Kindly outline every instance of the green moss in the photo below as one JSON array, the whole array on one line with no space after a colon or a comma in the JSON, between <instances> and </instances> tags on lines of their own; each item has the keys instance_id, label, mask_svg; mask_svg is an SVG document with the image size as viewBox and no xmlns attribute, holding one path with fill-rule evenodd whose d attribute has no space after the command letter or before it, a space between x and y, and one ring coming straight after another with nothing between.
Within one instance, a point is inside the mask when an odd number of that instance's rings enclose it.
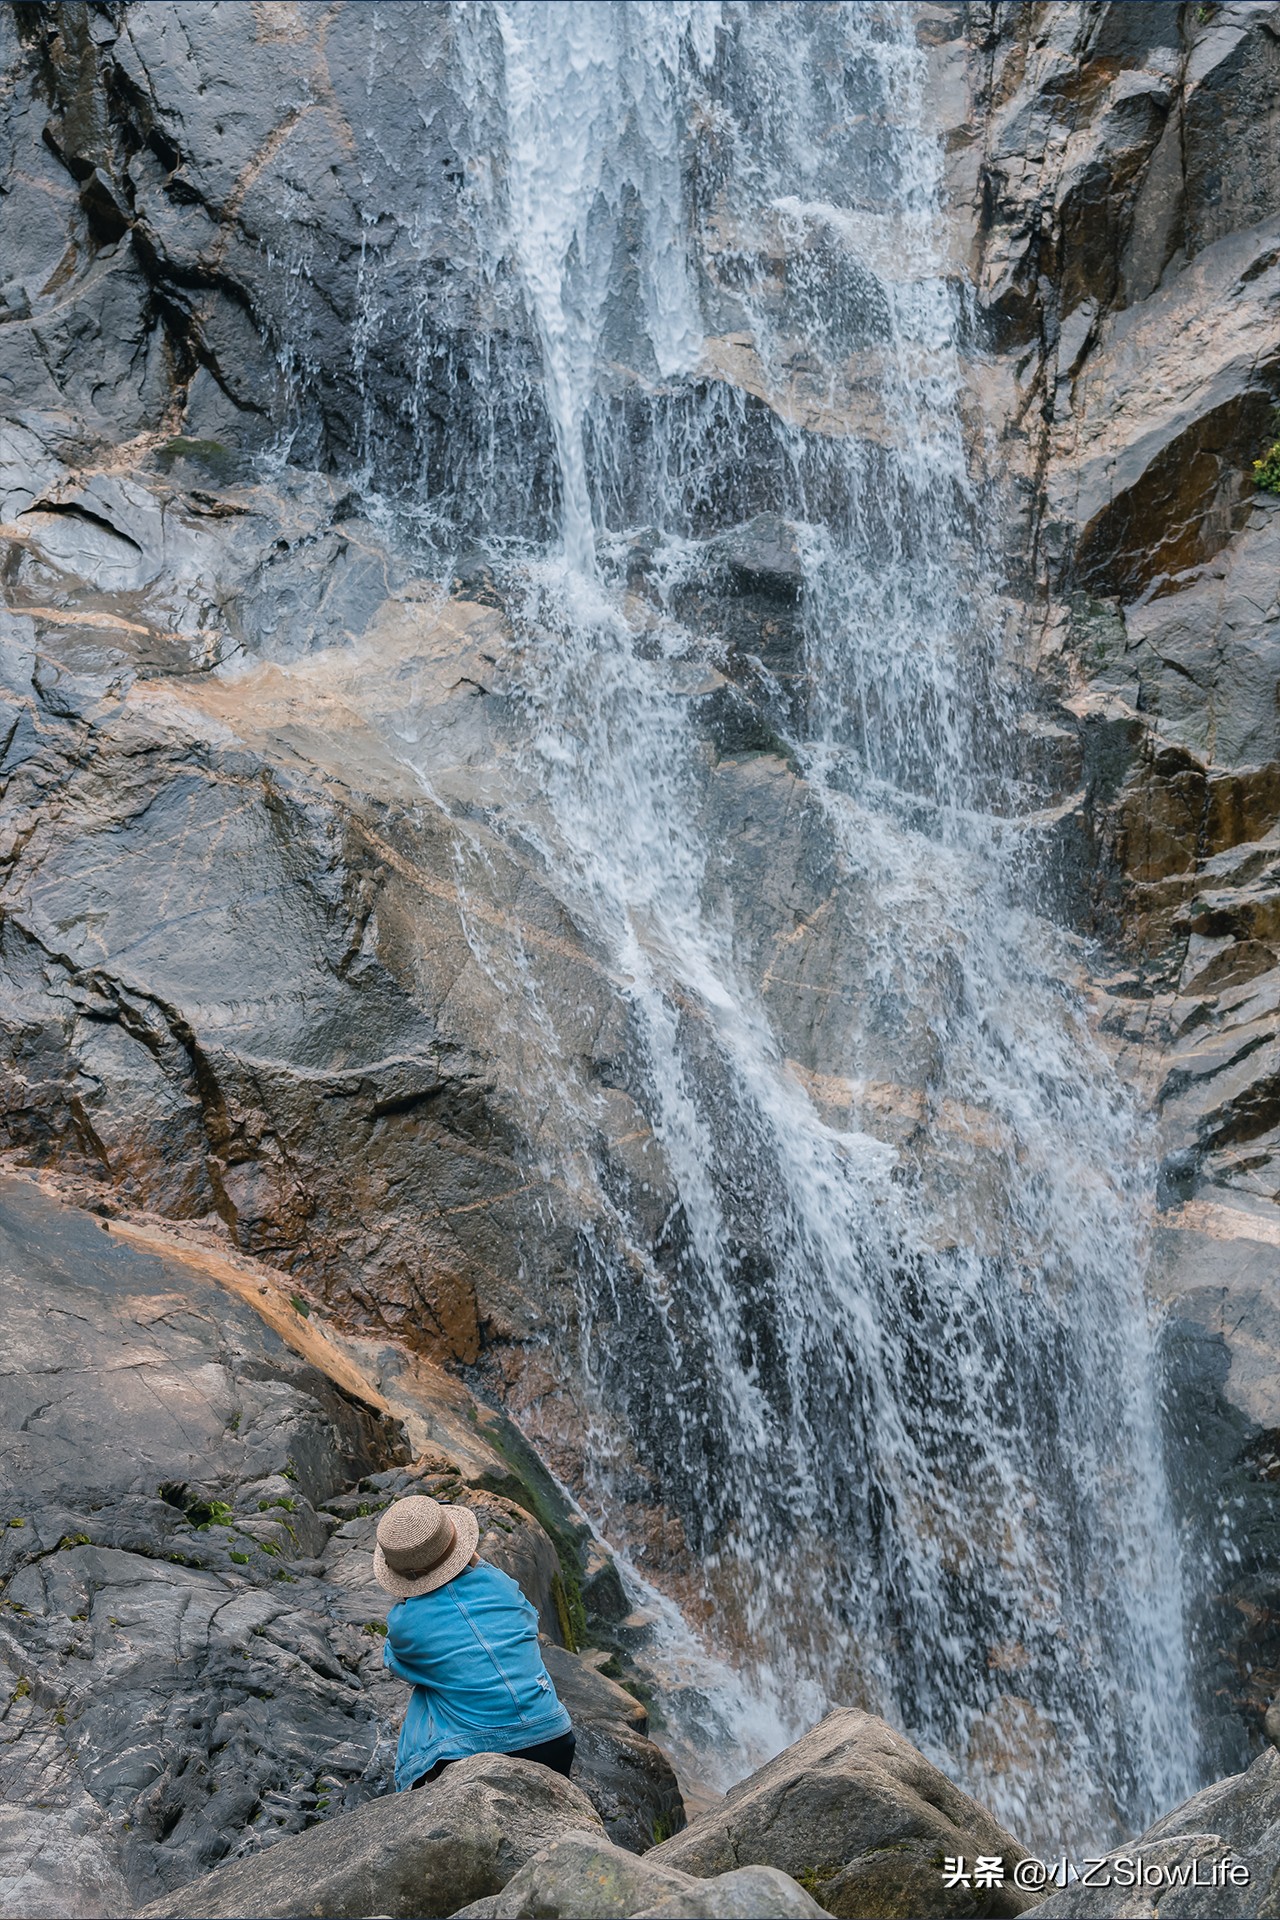
<instances>
[{"instance_id":1,"label":"green moss","mask_svg":"<svg viewBox=\"0 0 1280 1920\"><path fill-rule=\"evenodd\" d=\"M310 1306L298 1293L290 1294L290 1303L296 1312L303 1317L309 1317L310 1311Z\"/></svg>"},{"instance_id":2,"label":"green moss","mask_svg":"<svg viewBox=\"0 0 1280 1920\"><path fill-rule=\"evenodd\" d=\"M89 1536L83 1533L64 1536L58 1542L58 1550L64 1550L91 1543Z\"/></svg>"},{"instance_id":3,"label":"green moss","mask_svg":"<svg viewBox=\"0 0 1280 1920\"><path fill-rule=\"evenodd\" d=\"M586 1642L586 1610L582 1595L582 1563L578 1536L572 1524L570 1510L559 1488L521 1432L501 1415L484 1408L477 1417L486 1438L508 1463L512 1474L490 1488L513 1500L537 1521L554 1545L559 1563L559 1575L553 1580L552 1597L565 1646L571 1651L579 1651Z\"/></svg>"},{"instance_id":4,"label":"green moss","mask_svg":"<svg viewBox=\"0 0 1280 1920\"><path fill-rule=\"evenodd\" d=\"M29 1697L31 1693L31 1683L28 1677L22 1676L19 1680L10 1697L12 1702Z\"/></svg>"},{"instance_id":5,"label":"green moss","mask_svg":"<svg viewBox=\"0 0 1280 1920\"><path fill-rule=\"evenodd\" d=\"M385 1637L388 1630L386 1622L374 1620L364 1623L363 1630L365 1634L372 1636Z\"/></svg>"},{"instance_id":6,"label":"green moss","mask_svg":"<svg viewBox=\"0 0 1280 1920\"><path fill-rule=\"evenodd\" d=\"M579 1651L584 1642L586 1627L585 1610L581 1596L580 1585L571 1588L564 1579L563 1566L553 1575L551 1591L563 1642L570 1653Z\"/></svg>"},{"instance_id":7,"label":"green moss","mask_svg":"<svg viewBox=\"0 0 1280 1920\"><path fill-rule=\"evenodd\" d=\"M232 1508L229 1504L215 1499L207 1502L197 1502L187 1508L188 1517L201 1531L213 1525L228 1526L232 1524L234 1517Z\"/></svg>"},{"instance_id":8,"label":"green moss","mask_svg":"<svg viewBox=\"0 0 1280 1920\"><path fill-rule=\"evenodd\" d=\"M157 450L155 457L158 465L165 471L169 471L179 461L198 466L215 479L226 480L234 478L239 464L237 455L218 440L175 436Z\"/></svg>"},{"instance_id":9,"label":"green moss","mask_svg":"<svg viewBox=\"0 0 1280 1920\"><path fill-rule=\"evenodd\" d=\"M233 1550L230 1554L231 1561L237 1564L248 1565L250 1557L247 1553L241 1551Z\"/></svg>"},{"instance_id":10,"label":"green moss","mask_svg":"<svg viewBox=\"0 0 1280 1920\"><path fill-rule=\"evenodd\" d=\"M26 1524L26 1519L19 1517L9 1519L7 1525L11 1528L23 1528Z\"/></svg>"}]
</instances>

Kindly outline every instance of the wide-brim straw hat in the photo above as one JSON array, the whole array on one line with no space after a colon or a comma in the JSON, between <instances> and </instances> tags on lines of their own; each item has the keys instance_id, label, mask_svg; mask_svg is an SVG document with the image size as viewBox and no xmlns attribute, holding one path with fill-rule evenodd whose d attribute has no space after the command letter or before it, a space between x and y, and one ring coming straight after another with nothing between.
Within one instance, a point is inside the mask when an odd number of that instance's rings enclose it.
<instances>
[{"instance_id":1,"label":"wide-brim straw hat","mask_svg":"<svg viewBox=\"0 0 1280 1920\"><path fill-rule=\"evenodd\" d=\"M475 1552L479 1537L479 1519L472 1509L456 1505L443 1505L425 1495L410 1495L392 1503L378 1522L373 1571L381 1587L398 1600L434 1592L457 1576L466 1566Z\"/></svg>"}]
</instances>

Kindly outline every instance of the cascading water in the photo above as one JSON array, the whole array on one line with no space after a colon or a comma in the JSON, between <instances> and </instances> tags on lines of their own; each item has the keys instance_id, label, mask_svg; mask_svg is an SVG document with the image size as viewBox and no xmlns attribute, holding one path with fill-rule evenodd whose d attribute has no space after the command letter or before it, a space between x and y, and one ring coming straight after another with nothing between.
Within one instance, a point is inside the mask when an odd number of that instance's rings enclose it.
<instances>
[{"instance_id":1,"label":"cascading water","mask_svg":"<svg viewBox=\"0 0 1280 1920\"><path fill-rule=\"evenodd\" d=\"M522 767L498 827L532 854L623 995L628 1021L616 1076L654 1136L661 1203L596 1153L602 1095L529 959L476 922L474 944L509 989L531 1083L555 1101L561 1183L588 1195L573 1316L558 1357L589 1417L581 1492L606 1532L639 1553L662 1525L679 1545L648 1559L794 1734L831 1698L881 1711L1024 1832L1053 1843L1135 1825L1191 1788L1194 1773L1176 1537L1162 1478L1154 1353L1142 1291L1142 1181L1134 1119L1065 984L1073 958L1014 885L1025 847L1008 770L1013 719L962 432L962 304L947 274L938 153L911 7L548 3L453 8L469 135L469 206L498 306L523 306L537 361L476 357L468 390L506 454L474 468L468 517L502 561ZM747 662L754 698L770 712L759 817L786 826L803 867L789 896L762 852L770 897L753 897L749 754L711 755L698 700L718 682L713 579L763 576L801 638L794 671Z\"/></svg>"}]
</instances>

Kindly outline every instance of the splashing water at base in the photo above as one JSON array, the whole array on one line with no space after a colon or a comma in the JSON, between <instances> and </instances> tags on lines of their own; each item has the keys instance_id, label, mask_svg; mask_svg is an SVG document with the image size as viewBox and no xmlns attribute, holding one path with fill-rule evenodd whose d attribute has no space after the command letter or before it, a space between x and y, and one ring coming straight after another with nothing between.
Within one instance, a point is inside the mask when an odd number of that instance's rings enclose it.
<instances>
[{"instance_id":1,"label":"splashing water at base","mask_svg":"<svg viewBox=\"0 0 1280 1920\"><path fill-rule=\"evenodd\" d=\"M1065 982L1073 956L1014 890L1026 849L1009 775L1013 721L961 423L963 306L946 273L946 227L911 7L626 4L460 5L453 11L475 145L472 214L494 287L518 290L541 363L528 394L493 391L494 417L541 405L554 456L557 538L493 524L505 554L521 763L502 828L530 850L624 996L627 1029L608 1075L571 1040L532 963L477 927L475 948L508 988L532 1075L554 1090L563 1182L583 1205L575 1315L556 1337L586 1419L582 1495L600 1523L745 1675L740 1695L706 1663L689 1681L686 1741L711 1717L747 1766L841 1698L884 1714L1023 1833L1056 1844L1133 1827L1189 1790L1195 1776L1176 1535L1163 1480L1153 1345L1142 1289L1144 1184L1138 1127ZM734 566L799 633L798 666L738 665L769 714L770 739L713 754L698 702L722 697L733 637L712 631ZM624 1096L653 1137L654 1173L642 1182L600 1146L605 1105ZM656 1644L696 1668L668 1613Z\"/></svg>"}]
</instances>

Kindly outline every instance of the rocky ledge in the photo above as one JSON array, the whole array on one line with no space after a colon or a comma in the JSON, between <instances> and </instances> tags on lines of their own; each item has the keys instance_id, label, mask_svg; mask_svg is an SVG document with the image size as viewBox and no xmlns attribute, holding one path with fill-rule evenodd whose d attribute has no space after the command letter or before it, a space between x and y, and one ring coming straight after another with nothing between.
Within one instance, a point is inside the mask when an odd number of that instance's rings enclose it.
<instances>
[{"instance_id":1,"label":"rocky ledge","mask_svg":"<svg viewBox=\"0 0 1280 1920\"><path fill-rule=\"evenodd\" d=\"M637 1850L683 1826L683 1803L669 1761L647 1736L645 1708L579 1647L593 1588L582 1581L588 1537L514 1428L427 1367L393 1372L375 1343L344 1343L282 1276L207 1244L71 1207L22 1176L0 1178L0 1281L4 1295L0 1403L9 1508L0 1516L0 1663L6 1675L0 1745L0 1911L24 1915L122 1915L228 1858L251 1854L388 1792L405 1688L381 1666L387 1600L371 1577L372 1534L383 1506L414 1487L478 1508L482 1553L517 1579L539 1609L548 1661L580 1732L576 1826L591 1809L602 1834ZM609 1587L609 1567L595 1548L595 1585Z\"/></svg>"},{"instance_id":2,"label":"rocky ledge","mask_svg":"<svg viewBox=\"0 0 1280 1920\"><path fill-rule=\"evenodd\" d=\"M494 1920L783 1920L824 1913L853 1920L946 1920L1037 1912L1081 1920L1157 1920L1157 1916L1271 1920L1280 1910L1280 1756L1269 1752L1248 1771L1198 1795L1090 1872L1109 1886L1071 1885L1046 1895L1043 1866L882 1720L837 1708L801 1741L745 1781L679 1836L641 1855L610 1842L589 1800L572 1783L505 1756L475 1756L417 1794L383 1799L225 1868L142 1910L149 1920L229 1920L245 1915L383 1916L403 1920L426 1913ZM1146 1885L1125 1887L1126 1862L1144 1862Z\"/></svg>"}]
</instances>

